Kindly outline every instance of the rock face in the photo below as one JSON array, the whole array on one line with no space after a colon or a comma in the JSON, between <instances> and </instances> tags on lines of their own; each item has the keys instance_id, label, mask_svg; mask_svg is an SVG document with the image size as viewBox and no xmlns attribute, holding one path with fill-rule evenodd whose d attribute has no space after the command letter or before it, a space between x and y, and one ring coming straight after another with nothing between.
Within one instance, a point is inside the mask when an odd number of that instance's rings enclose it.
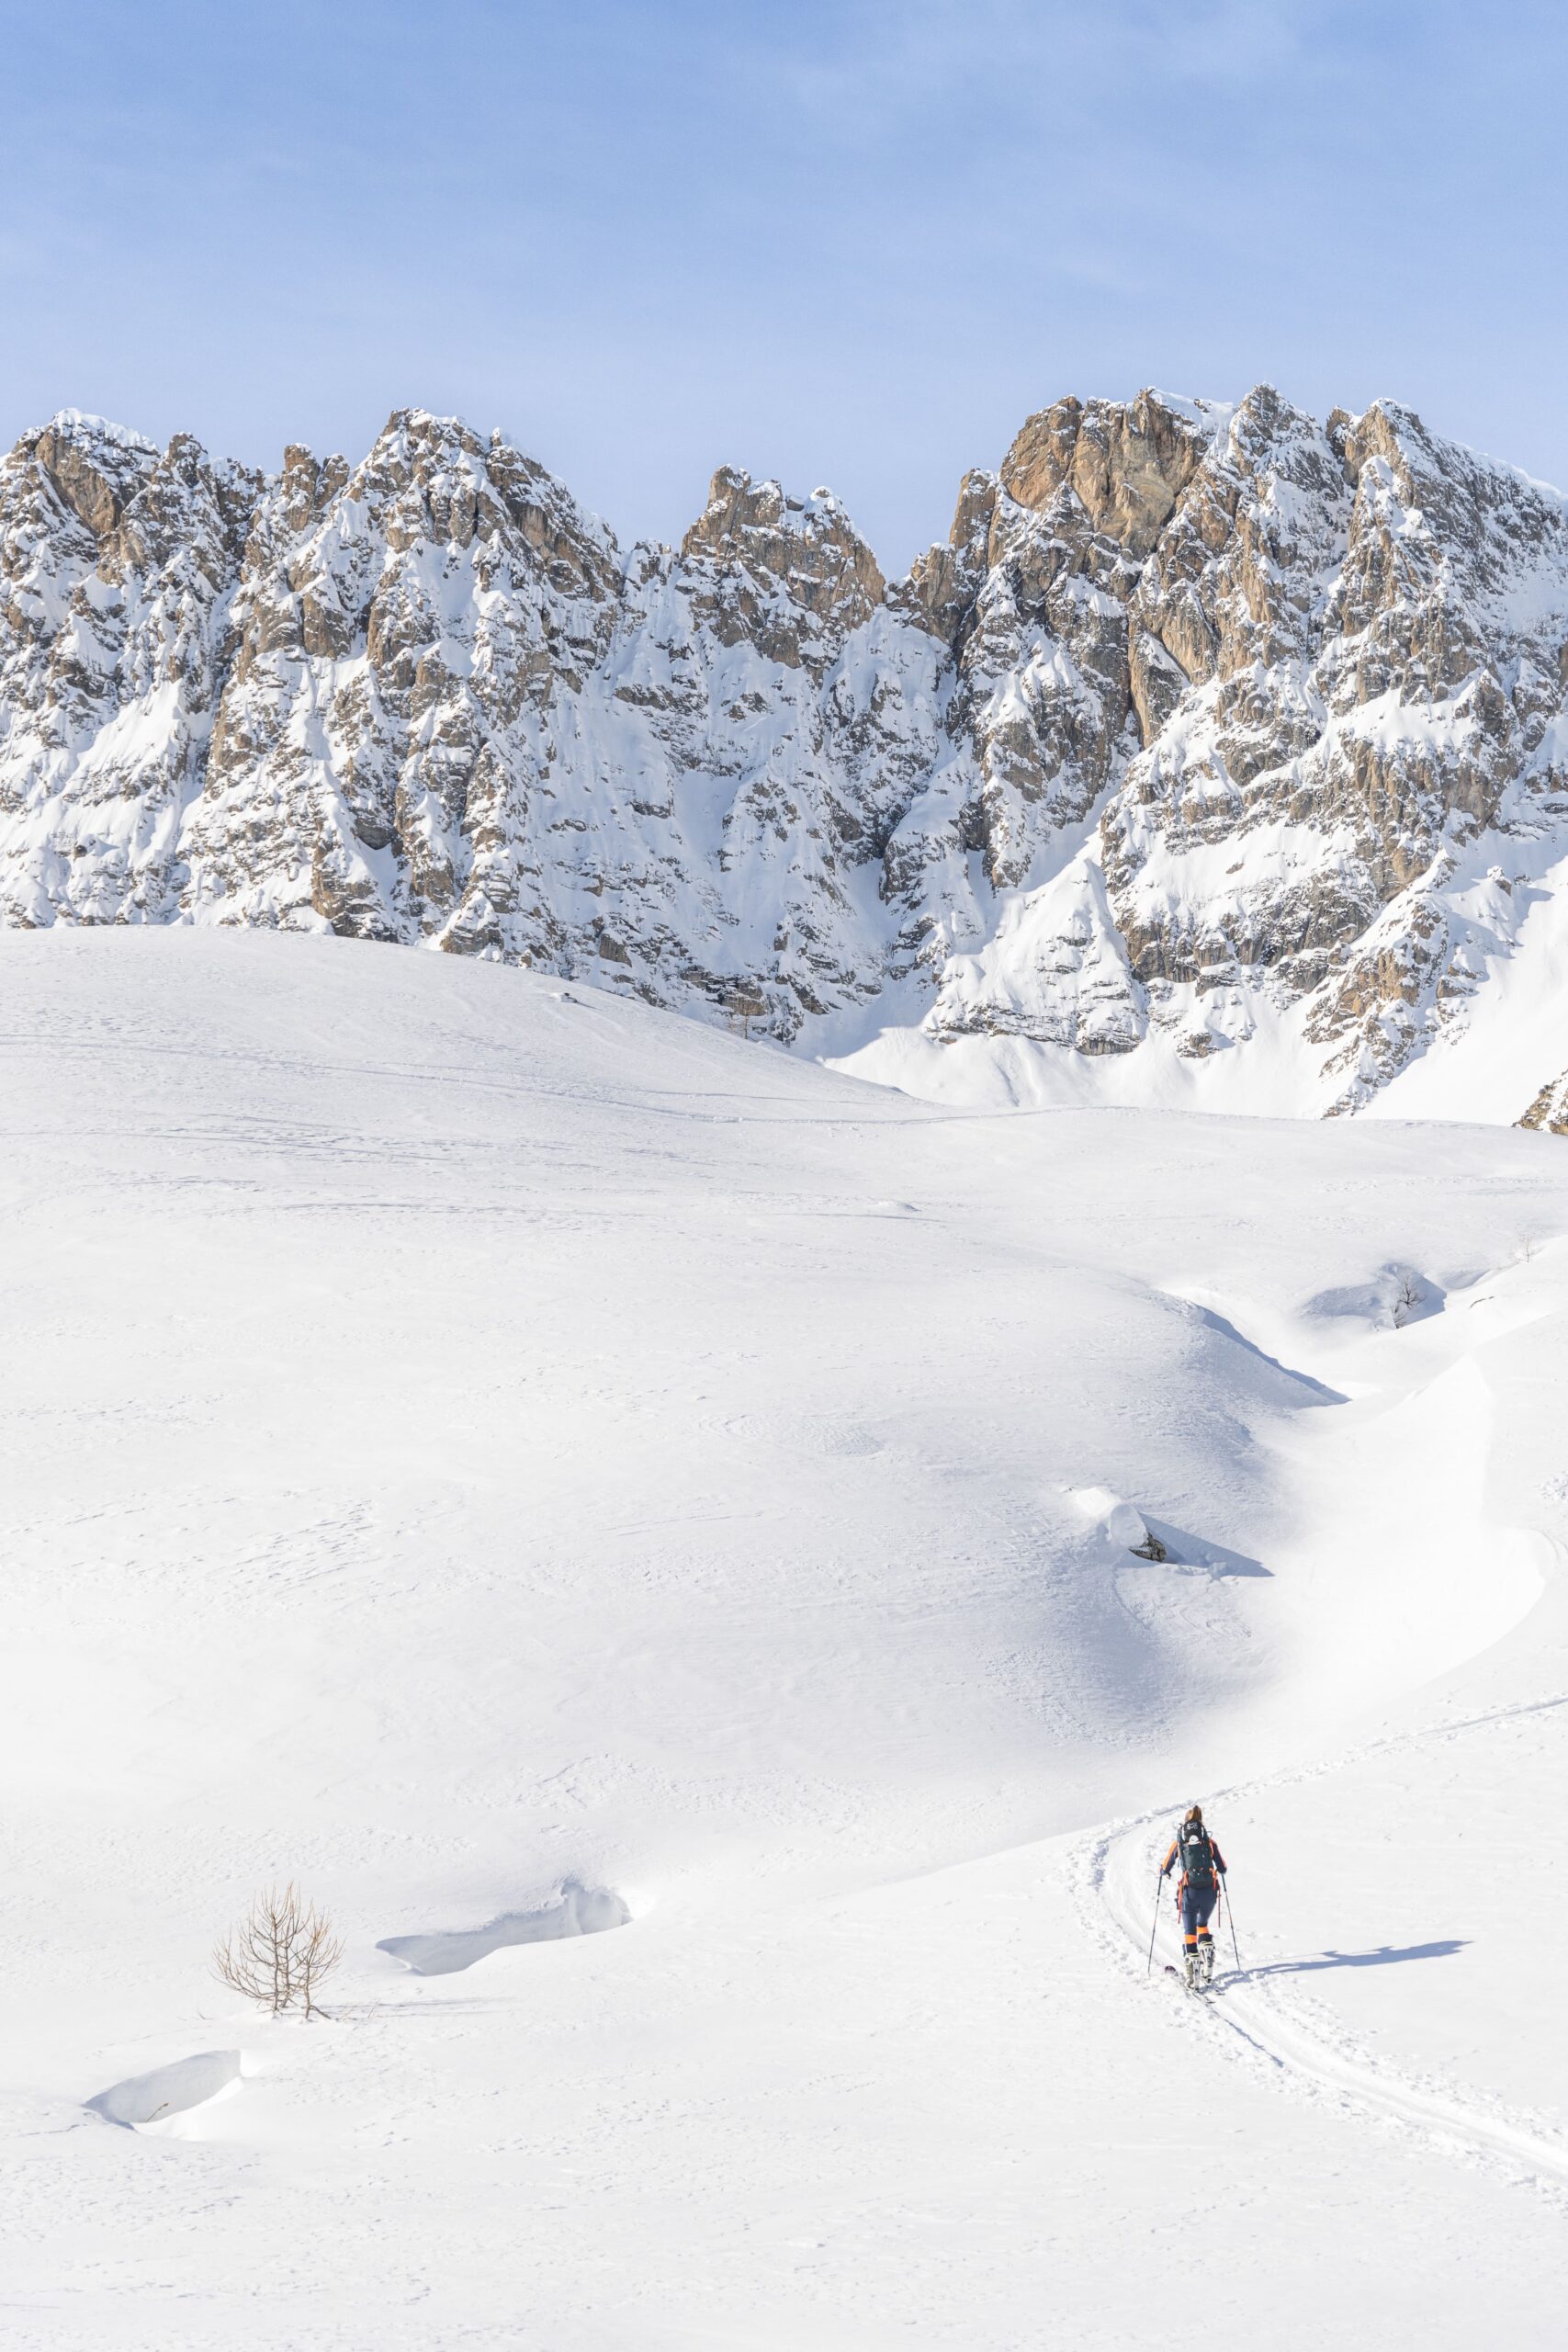
<instances>
[{"instance_id":1,"label":"rock face","mask_svg":"<svg viewBox=\"0 0 1568 2352\"><path fill-rule=\"evenodd\" d=\"M1560 1135L1568 1135L1568 1069L1559 1078L1544 1086L1517 1123L1520 1126Z\"/></svg>"},{"instance_id":2,"label":"rock face","mask_svg":"<svg viewBox=\"0 0 1568 2352\"><path fill-rule=\"evenodd\" d=\"M829 492L801 501L726 467L680 548L618 542L533 460L451 420L399 411L359 466L293 447L268 478L71 413L22 438L0 469L0 919L11 923L197 922L319 929L536 965L821 1051L904 1023L931 1041L1009 1039L1046 1057L1143 1057L1134 1071L1289 1048L1303 1110L1355 1110L1433 1041L1453 1034L1568 848L1568 520L1558 494L1435 437L1393 405L1315 423L1262 387L1235 410L1145 393L1130 404L1065 400L1028 420L997 473L965 477L950 537L892 585ZM1526 1120L1560 1125L1560 1086Z\"/></svg>"}]
</instances>

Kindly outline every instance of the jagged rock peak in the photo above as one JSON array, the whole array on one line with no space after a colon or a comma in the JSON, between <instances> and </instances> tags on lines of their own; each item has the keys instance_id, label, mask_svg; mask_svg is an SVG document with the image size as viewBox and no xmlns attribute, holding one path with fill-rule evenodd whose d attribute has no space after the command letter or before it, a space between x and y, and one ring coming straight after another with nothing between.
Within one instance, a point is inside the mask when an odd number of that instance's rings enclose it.
<instances>
[{"instance_id":1,"label":"jagged rock peak","mask_svg":"<svg viewBox=\"0 0 1568 2352\"><path fill-rule=\"evenodd\" d=\"M713 474L705 510L689 528L682 543L682 556L742 565L758 578L773 580L801 606L818 616L833 618L846 630L857 628L884 599L886 586L875 559L832 491L819 487L806 500L787 495L775 479L756 483L745 470L725 465Z\"/></svg>"},{"instance_id":2,"label":"jagged rock peak","mask_svg":"<svg viewBox=\"0 0 1568 2352\"><path fill-rule=\"evenodd\" d=\"M1175 402L1148 389L1130 403L1066 398L1027 419L1001 464L1000 485L1020 505L1043 510L1065 485L1071 489L1093 525L1139 558L1149 553L1179 498L1232 413L1203 402Z\"/></svg>"},{"instance_id":3,"label":"jagged rock peak","mask_svg":"<svg viewBox=\"0 0 1568 2352\"><path fill-rule=\"evenodd\" d=\"M581 506L563 484L535 459L513 447L498 430L484 439L460 418L407 407L393 411L365 458L352 469L340 455L318 461L309 449L290 444L276 483L290 526L299 530L343 502L367 509L386 531L394 551L429 541L465 550L477 540L502 540L514 533L547 560L564 560L598 594L609 594L620 572L620 553L615 535L600 518Z\"/></svg>"},{"instance_id":4,"label":"jagged rock peak","mask_svg":"<svg viewBox=\"0 0 1568 2352\"><path fill-rule=\"evenodd\" d=\"M971 469L963 478L947 542L933 546L916 560L907 579L889 591L890 597L908 616L953 644L972 611L985 576L998 486L996 473Z\"/></svg>"},{"instance_id":5,"label":"jagged rock peak","mask_svg":"<svg viewBox=\"0 0 1568 2352\"><path fill-rule=\"evenodd\" d=\"M62 503L98 540L107 537L117 524L128 500L141 487L160 458L155 446L96 416L68 409L58 413L44 428L20 440L13 456L33 455L49 478Z\"/></svg>"},{"instance_id":6,"label":"jagged rock peak","mask_svg":"<svg viewBox=\"0 0 1568 2352\"><path fill-rule=\"evenodd\" d=\"M619 544L536 459L455 418L399 408L357 464L291 444L275 475L214 463L188 435L166 447L66 411L0 462L0 919L15 922L205 922L319 928L545 966L794 1042L869 1034L894 989L907 1024L890 1068L939 1088L945 1045L1030 1055L1038 1083L1081 1091L1085 1057L1122 1057L1128 1072L1252 1067L1255 1038L1300 1075L1293 1107L1354 1110L1438 1039L1452 1039L1568 855L1568 523L1558 493L1438 437L1395 402L1314 421L1265 384L1234 408L1145 390L1131 401L1061 400L1027 419L998 470L965 476L949 535L891 586L839 502L722 468L680 549Z\"/></svg>"}]
</instances>

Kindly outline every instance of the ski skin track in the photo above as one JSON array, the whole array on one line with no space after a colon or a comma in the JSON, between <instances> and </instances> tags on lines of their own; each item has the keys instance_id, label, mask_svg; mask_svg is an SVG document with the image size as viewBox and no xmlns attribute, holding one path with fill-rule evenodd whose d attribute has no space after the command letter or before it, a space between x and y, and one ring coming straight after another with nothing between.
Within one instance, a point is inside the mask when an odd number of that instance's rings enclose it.
<instances>
[{"instance_id":1,"label":"ski skin track","mask_svg":"<svg viewBox=\"0 0 1568 2352\"><path fill-rule=\"evenodd\" d=\"M1386 2069L1352 2059L1295 2022L1283 2019L1257 1986L1245 1964L1214 1983L1226 1996L1197 2030L1206 2032L1235 2057L1298 2094L1329 2096L1344 2109L1413 2131L1441 2151L1501 2168L1512 2182L1523 2179L1568 2212L1568 2143L1485 2114L1456 2095L1425 2089ZM1089 1898L1085 1914L1103 1932L1108 1920L1119 1966L1133 1974L1128 1962L1147 1959L1146 1891L1140 1916L1136 1890L1146 1885L1151 1826L1166 1824L1174 1807L1167 1805L1105 1826L1080 1848L1080 1883ZM1217 1792L1216 1804L1357 1764L1368 1758L1504 1720L1568 1705L1568 1693L1435 1724ZM1209 1996L1181 1984L1190 2001L1202 2007Z\"/></svg>"},{"instance_id":2,"label":"ski skin track","mask_svg":"<svg viewBox=\"0 0 1568 2352\"><path fill-rule=\"evenodd\" d=\"M1190 2021L1229 2054L1297 2096L1329 2098L1345 2111L1414 2132L1442 2152L1499 2170L1513 2183L1523 2181L1568 2213L1568 2140L1534 2118L1518 2120L1485 2112L1456 2093L1413 2084L1385 2064L1357 2059L1278 2011L1244 1965L1217 1971L1211 1987L1188 1987L1179 1968L1171 1971L1191 2004L1212 2008L1208 2019ZM1079 1904L1087 1925L1109 1944L1122 1973L1147 1977L1150 1949L1148 1888L1156 1853L1176 1806L1167 1805L1104 1825L1078 1847ZM1308 1759L1216 1792L1217 1804L1351 1768L1369 1758L1416 1748L1425 1742L1567 1706L1568 1693L1558 1693L1384 1736L1333 1756ZM1246 1318L1227 1310L1235 1329L1247 1341ZM1224 1990L1224 2001L1209 2005L1209 1994ZM1158 1880L1156 1899L1164 1900L1164 1881Z\"/></svg>"}]
</instances>

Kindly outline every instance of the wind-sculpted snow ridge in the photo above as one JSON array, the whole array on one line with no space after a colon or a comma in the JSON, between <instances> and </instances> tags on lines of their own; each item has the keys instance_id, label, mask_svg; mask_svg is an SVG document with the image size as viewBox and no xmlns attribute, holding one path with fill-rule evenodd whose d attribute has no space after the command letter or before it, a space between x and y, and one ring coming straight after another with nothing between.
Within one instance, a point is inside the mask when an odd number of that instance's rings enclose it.
<instances>
[{"instance_id":1,"label":"wind-sculpted snow ridge","mask_svg":"<svg viewBox=\"0 0 1568 2352\"><path fill-rule=\"evenodd\" d=\"M416 1975L434 1975L462 1972L497 1950L525 1944L555 1941L629 1925L631 1915L624 1900L611 1890L586 1887L568 1881L550 1901L525 1911L503 1914L479 1929L428 1932L381 1939L377 1946Z\"/></svg>"},{"instance_id":2,"label":"wind-sculpted snow ridge","mask_svg":"<svg viewBox=\"0 0 1568 2352\"><path fill-rule=\"evenodd\" d=\"M23 436L0 469L0 919L16 925L178 922L332 931L534 966L771 1037L928 1094L1002 1102L1101 1099L1314 1113L1361 1109L1432 1050L1450 1077L1438 1108L1560 1127L1541 1106L1558 1069L1462 1049L1476 1009L1523 971L1531 1002L1555 985L1550 948L1568 891L1568 524L1559 494L1438 437L1393 403L1315 423L1265 385L1235 409L1145 392L1130 403L1066 399L1028 419L998 470L965 476L950 537L892 585L829 492L800 500L725 467L681 548L621 545L532 458L454 420L400 410L359 465L291 447L276 477L215 463L186 435L166 448L73 411Z\"/></svg>"},{"instance_id":3,"label":"wind-sculpted snow ridge","mask_svg":"<svg viewBox=\"0 0 1568 2352\"><path fill-rule=\"evenodd\" d=\"M228 2092L242 2080L241 2054L235 2050L202 2052L118 2083L85 2102L87 2109L115 2125L135 2130L154 2127L209 2102Z\"/></svg>"}]
</instances>

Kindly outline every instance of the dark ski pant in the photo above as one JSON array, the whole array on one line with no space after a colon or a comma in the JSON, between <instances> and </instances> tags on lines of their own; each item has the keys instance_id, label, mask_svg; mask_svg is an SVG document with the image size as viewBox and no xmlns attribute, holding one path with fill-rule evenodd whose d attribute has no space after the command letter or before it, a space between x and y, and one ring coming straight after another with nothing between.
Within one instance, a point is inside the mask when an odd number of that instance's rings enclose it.
<instances>
[{"instance_id":1,"label":"dark ski pant","mask_svg":"<svg viewBox=\"0 0 1568 2352\"><path fill-rule=\"evenodd\" d=\"M1209 1925L1217 1899L1217 1885L1203 1891L1185 1884L1180 1890L1179 1904L1185 1952L1191 1954L1213 1941Z\"/></svg>"}]
</instances>

